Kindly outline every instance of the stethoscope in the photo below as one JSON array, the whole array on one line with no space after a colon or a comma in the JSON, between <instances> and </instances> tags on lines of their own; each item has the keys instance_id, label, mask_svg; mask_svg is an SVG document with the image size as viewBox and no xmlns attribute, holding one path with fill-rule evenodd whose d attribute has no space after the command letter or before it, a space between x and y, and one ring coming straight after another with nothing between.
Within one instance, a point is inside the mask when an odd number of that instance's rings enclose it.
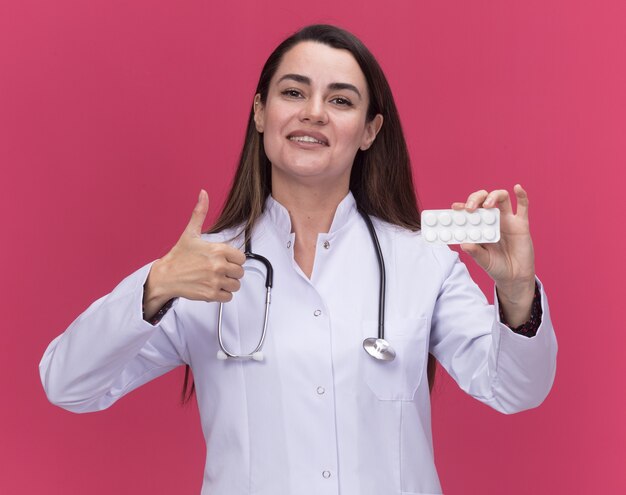
<instances>
[{"instance_id":1,"label":"stethoscope","mask_svg":"<svg viewBox=\"0 0 626 495\"><path fill-rule=\"evenodd\" d=\"M385 289L386 283L384 259L377 235L371 220L368 215L358 210L367 226L375 249L379 268L379 299L378 322L378 337L366 338L363 342L363 347L368 354L377 360L386 361L392 361L396 355L395 351L384 338L384 327ZM246 232L245 253L246 259L260 261L266 268L266 278L265 283L266 291L264 319L261 336L256 348L248 354L237 354L229 352L225 347L222 337L223 302L219 305L217 334L219 347L216 358L223 360L230 358L244 360L252 359L261 362L264 358L262 350L267 333L269 310L271 299L271 291L273 283L273 267L267 258L252 252L250 234Z\"/></svg>"}]
</instances>

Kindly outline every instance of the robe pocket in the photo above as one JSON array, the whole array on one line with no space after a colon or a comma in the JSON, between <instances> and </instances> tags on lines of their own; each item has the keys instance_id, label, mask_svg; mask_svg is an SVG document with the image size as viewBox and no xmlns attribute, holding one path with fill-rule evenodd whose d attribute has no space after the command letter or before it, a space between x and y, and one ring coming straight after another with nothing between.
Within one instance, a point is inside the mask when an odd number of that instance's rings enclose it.
<instances>
[{"instance_id":1,"label":"robe pocket","mask_svg":"<svg viewBox=\"0 0 626 495\"><path fill-rule=\"evenodd\" d=\"M397 353L394 361L379 361L365 352L362 353L364 372L364 379L367 385L379 400L389 400L412 401L420 383L426 367L428 350L429 334L428 322L427 318L409 318L405 319L388 319L385 323L385 338ZM364 338L377 336L377 321L366 321L364 325Z\"/></svg>"}]
</instances>

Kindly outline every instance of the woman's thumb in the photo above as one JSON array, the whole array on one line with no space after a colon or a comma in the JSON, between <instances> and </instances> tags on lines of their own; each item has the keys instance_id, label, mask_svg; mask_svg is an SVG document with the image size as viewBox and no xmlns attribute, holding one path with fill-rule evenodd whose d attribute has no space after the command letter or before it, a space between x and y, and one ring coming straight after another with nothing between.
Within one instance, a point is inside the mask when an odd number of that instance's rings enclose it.
<instances>
[{"instance_id":1,"label":"woman's thumb","mask_svg":"<svg viewBox=\"0 0 626 495\"><path fill-rule=\"evenodd\" d=\"M208 212L209 200L207 192L203 189L199 193L198 201L193 211L189 222L185 230L185 234L195 237L199 237L201 234L203 225Z\"/></svg>"}]
</instances>

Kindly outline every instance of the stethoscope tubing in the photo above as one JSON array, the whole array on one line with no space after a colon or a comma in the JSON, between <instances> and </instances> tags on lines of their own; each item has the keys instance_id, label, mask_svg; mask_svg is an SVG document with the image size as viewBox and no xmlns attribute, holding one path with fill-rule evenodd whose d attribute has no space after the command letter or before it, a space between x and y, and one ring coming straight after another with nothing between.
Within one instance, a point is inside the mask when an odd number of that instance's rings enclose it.
<instances>
[{"instance_id":1,"label":"stethoscope tubing","mask_svg":"<svg viewBox=\"0 0 626 495\"><path fill-rule=\"evenodd\" d=\"M227 350L222 339L222 329L223 307L224 303L220 303L218 315L218 327L217 332L219 348L218 354L218 358L223 359L227 358L244 359L249 359L262 360L261 350L264 344L267 332L269 316L269 312L271 301L271 292L273 285L273 268L268 259L261 255L251 252L251 244L250 237L246 234L246 238L245 253L246 259L256 260L262 263L266 269L266 280L265 282L266 292L264 316L262 334L256 347L250 354L234 354Z\"/></svg>"},{"instance_id":2,"label":"stethoscope tubing","mask_svg":"<svg viewBox=\"0 0 626 495\"><path fill-rule=\"evenodd\" d=\"M379 268L379 300L378 323L378 339L366 339L363 344L366 351L376 359L391 360L395 357L395 352L384 339L386 275L383 253L373 224L369 215L358 209L367 227L375 249ZM248 360L246 359L263 360L262 348L266 338L271 300L271 291L273 284L273 268L268 259L256 253L252 253L250 232L245 231L245 249L244 253L247 259L256 260L264 264L266 271L266 295L263 328L260 339L255 349L250 353L241 355L229 352L225 347L222 337L223 302L219 306L217 335L219 347L218 359L225 359L230 358Z\"/></svg>"},{"instance_id":3,"label":"stethoscope tubing","mask_svg":"<svg viewBox=\"0 0 626 495\"><path fill-rule=\"evenodd\" d=\"M386 273L383 254L374 226L369 216L361 210L358 210L365 222L376 250L378 264L379 266L379 303L378 326L378 338L384 340L385 303L386 285Z\"/></svg>"}]
</instances>

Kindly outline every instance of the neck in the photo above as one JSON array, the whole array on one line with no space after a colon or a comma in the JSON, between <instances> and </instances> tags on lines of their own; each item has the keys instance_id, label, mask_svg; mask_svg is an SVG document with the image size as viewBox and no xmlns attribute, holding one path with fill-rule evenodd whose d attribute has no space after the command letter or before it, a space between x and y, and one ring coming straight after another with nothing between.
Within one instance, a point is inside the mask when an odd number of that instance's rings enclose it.
<instances>
[{"instance_id":1,"label":"neck","mask_svg":"<svg viewBox=\"0 0 626 495\"><path fill-rule=\"evenodd\" d=\"M292 229L296 236L309 234L317 236L318 233L324 233L329 232L337 207L349 192L348 185L331 187L311 187L291 184L288 188L272 183L272 196L288 210L290 217Z\"/></svg>"},{"instance_id":2,"label":"neck","mask_svg":"<svg viewBox=\"0 0 626 495\"><path fill-rule=\"evenodd\" d=\"M325 233L329 231L338 206L348 193L348 187L321 188L299 187L292 185L288 188L276 187L273 183L272 196L288 210L290 217L292 229L295 235L294 258L306 276L310 278L312 273L316 249L317 237L319 233Z\"/></svg>"}]
</instances>

